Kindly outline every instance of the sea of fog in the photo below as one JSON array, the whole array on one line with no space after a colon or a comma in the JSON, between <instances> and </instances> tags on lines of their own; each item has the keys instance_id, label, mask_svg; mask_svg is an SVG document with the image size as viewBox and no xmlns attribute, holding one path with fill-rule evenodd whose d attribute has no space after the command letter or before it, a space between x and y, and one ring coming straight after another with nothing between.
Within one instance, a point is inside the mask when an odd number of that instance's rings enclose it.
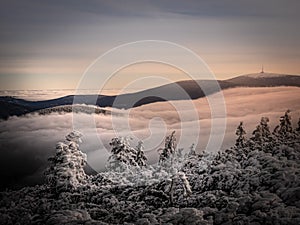
<instances>
[{"instance_id":1,"label":"sea of fog","mask_svg":"<svg viewBox=\"0 0 300 225\"><path fill-rule=\"evenodd\" d=\"M109 143L114 136L129 136L133 147L140 138L144 141L146 154L150 163L155 163L158 158L158 150L162 147L166 135L175 130L177 135L178 147L186 150L194 143L199 151L205 150L209 139L217 140L223 136L217 133L211 134L211 110L207 99L203 98L189 101L160 102L142 106L129 110L121 110L109 109L116 116L99 114L59 114L55 113L48 115L31 114L19 117L12 117L7 120L0 122L0 149L1 153L0 162L1 180L7 184L11 183L21 185L38 183L42 181L43 173L47 165L47 158L54 154L56 142L64 140L66 134L76 127L84 136L80 149L88 154L88 163L97 171L104 170L106 161L109 155L110 148ZM249 138L262 116L268 116L270 120L270 126L272 130L279 122L279 118L286 110L290 108L294 128L300 116L300 106L299 102L300 88L292 87L275 87L273 88L235 88L223 91L226 105L226 125L225 136L221 148L226 149L235 144L235 130L240 121L243 121ZM41 99L41 95L45 99L52 98L57 92L50 94L47 91L41 94L39 90L20 94L19 97L24 96L28 99ZM183 107L175 109L174 105L184 105L191 102L194 108ZM214 119L215 124L218 128L218 119ZM198 116L195 120L195 111Z\"/></svg>"},{"instance_id":2,"label":"sea of fog","mask_svg":"<svg viewBox=\"0 0 300 225\"><path fill-rule=\"evenodd\" d=\"M104 89L100 91L101 90L91 89L92 90L84 89L77 90L71 89L51 89L49 90L0 90L0 96L9 96L13 97L32 101L36 101L53 99L69 95L81 94L86 95L92 94L111 95L116 95L120 94L121 91L118 89ZM127 90L122 90L122 93L126 93L138 91L135 89L125 89Z\"/></svg>"}]
</instances>

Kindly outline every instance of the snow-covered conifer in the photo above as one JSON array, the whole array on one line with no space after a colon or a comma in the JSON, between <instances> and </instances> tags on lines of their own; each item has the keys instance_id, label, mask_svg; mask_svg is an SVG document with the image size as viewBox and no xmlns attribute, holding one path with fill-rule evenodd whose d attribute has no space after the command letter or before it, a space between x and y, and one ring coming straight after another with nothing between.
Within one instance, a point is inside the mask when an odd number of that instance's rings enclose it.
<instances>
[{"instance_id":1,"label":"snow-covered conifer","mask_svg":"<svg viewBox=\"0 0 300 225\"><path fill-rule=\"evenodd\" d=\"M190 146L188 156L190 157L191 156L195 156L196 154L195 148L195 144L194 143Z\"/></svg>"},{"instance_id":2,"label":"snow-covered conifer","mask_svg":"<svg viewBox=\"0 0 300 225\"><path fill-rule=\"evenodd\" d=\"M162 162L168 159L172 156L173 156L176 150L176 141L175 132L174 130L171 134L166 137L165 141L165 145L160 155L159 162Z\"/></svg>"},{"instance_id":3,"label":"snow-covered conifer","mask_svg":"<svg viewBox=\"0 0 300 225\"><path fill-rule=\"evenodd\" d=\"M261 119L260 123L253 132L253 137L251 139L258 143L261 143L265 141L269 141L270 137L271 134L269 124L268 126L269 120L269 118L267 117L261 117Z\"/></svg>"},{"instance_id":4,"label":"snow-covered conifer","mask_svg":"<svg viewBox=\"0 0 300 225\"><path fill-rule=\"evenodd\" d=\"M261 143L263 140L263 133L261 125L259 125L261 124L257 125L255 130L254 130L252 134L254 135L252 136L254 137L250 138L256 142Z\"/></svg>"},{"instance_id":5,"label":"snow-covered conifer","mask_svg":"<svg viewBox=\"0 0 300 225\"><path fill-rule=\"evenodd\" d=\"M170 186L168 191L169 199L170 203L173 204L174 198L174 188L176 187L176 183L179 182L181 185L183 189L183 196L186 197L191 195L192 193L191 187L189 181L188 181L184 172L181 171L174 174L173 175L170 180Z\"/></svg>"},{"instance_id":6,"label":"snow-covered conifer","mask_svg":"<svg viewBox=\"0 0 300 225\"><path fill-rule=\"evenodd\" d=\"M183 153L184 149L182 148L178 148L177 152L176 150L176 155L177 159L179 159L183 158Z\"/></svg>"},{"instance_id":7,"label":"snow-covered conifer","mask_svg":"<svg viewBox=\"0 0 300 225\"><path fill-rule=\"evenodd\" d=\"M270 134L271 136L270 128L268 124L269 122L269 118L267 117L262 117L261 120L260 124L262 129L262 135L264 139L269 138Z\"/></svg>"},{"instance_id":8,"label":"snow-covered conifer","mask_svg":"<svg viewBox=\"0 0 300 225\"><path fill-rule=\"evenodd\" d=\"M185 196L190 196L192 193L191 187L189 181L188 181L184 172L178 172L178 175L181 181L182 186L184 191L184 196L187 197Z\"/></svg>"},{"instance_id":9,"label":"snow-covered conifer","mask_svg":"<svg viewBox=\"0 0 300 225\"><path fill-rule=\"evenodd\" d=\"M130 166L138 166L137 162L136 161L136 157L137 153L135 149L130 146L129 139L126 137L114 137L109 144L113 147L111 151L112 155L108 158L109 163L108 167L111 169L117 170L121 169L122 170L127 167Z\"/></svg>"},{"instance_id":10,"label":"snow-covered conifer","mask_svg":"<svg viewBox=\"0 0 300 225\"><path fill-rule=\"evenodd\" d=\"M238 136L236 140L236 144L234 144L238 147L244 147L246 142L246 136L245 138L246 132L244 128L242 120L236 130L236 135Z\"/></svg>"},{"instance_id":11,"label":"snow-covered conifer","mask_svg":"<svg viewBox=\"0 0 300 225\"><path fill-rule=\"evenodd\" d=\"M299 117L298 124L298 128L297 126L296 131L300 132L300 119Z\"/></svg>"},{"instance_id":12,"label":"snow-covered conifer","mask_svg":"<svg viewBox=\"0 0 300 225\"><path fill-rule=\"evenodd\" d=\"M86 183L87 176L83 169L87 162L87 156L79 150L79 143L81 143L81 138L82 134L77 131L73 131L67 135L65 141L57 143L56 148L56 152L54 156L49 158L50 164L49 168L45 172L47 182L51 187L55 188L56 192L68 191L76 189L80 186Z\"/></svg>"},{"instance_id":13,"label":"snow-covered conifer","mask_svg":"<svg viewBox=\"0 0 300 225\"><path fill-rule=\"evenodd\" d=\"M141 141L139 141L137 146L136 147L136 155L135 159L137 164L141 167L147 166L146 165L146 163L147 159L144 153L144 149L143 142Z\"/></svg>"},{"instance_id":14,"label":"snow-covered conifer","mask_svg":"<svg viewBox=\"0 0 300 225\"><path fill-rule=\"evenodd\" d=\"M292 112L288 109L285 113L285 115L281 116L280 119L280 123L279 125L275 127L274 132L274 134L286 135L287 133L291 133L293 131L292 126L290 112Z\"/></svg>"}]
</instances>

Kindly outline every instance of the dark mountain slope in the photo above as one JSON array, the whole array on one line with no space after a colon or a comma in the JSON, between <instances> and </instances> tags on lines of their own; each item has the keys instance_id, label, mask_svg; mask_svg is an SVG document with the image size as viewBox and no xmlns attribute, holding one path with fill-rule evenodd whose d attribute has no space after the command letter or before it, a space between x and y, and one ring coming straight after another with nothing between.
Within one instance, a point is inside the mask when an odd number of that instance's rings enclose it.
<instances>
[{"instance_id":1,"label":"dark mountain slope","mask_svg":"<svg viewBox=\"0 0 300 225\"><path fill-rule=\"evenodd\" d=\"M293 86L300 87L300 76L268 73L258 73L254 74L248 74L222 81L206 80L197 81L189 80L176 82L134 93L124 94L118 96L92 95L70 95L55 99L42 101L28 101L11 97L0 97L0 118L4 119L14 115L19 116L27 113L49 108L65 105L79 104L94 105L101 107L125 108L126 109L156 102L175 100L197 99L217 92L220 90L237 87L256 87Z\"/></svg>"}]
</instances>

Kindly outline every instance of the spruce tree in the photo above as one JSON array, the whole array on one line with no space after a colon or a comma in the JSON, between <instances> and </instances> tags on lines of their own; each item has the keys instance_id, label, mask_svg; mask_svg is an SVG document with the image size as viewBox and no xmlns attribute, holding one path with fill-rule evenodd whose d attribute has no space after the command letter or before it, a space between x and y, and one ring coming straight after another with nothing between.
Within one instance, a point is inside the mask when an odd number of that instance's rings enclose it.
<instances>
[{"instance_id":1,"label":"spruce tree","mask_svg":"<svg viewBox=\"0 0 300 225\"><path fill-rule=\"evenodd\" d=\"M299 117L298 124L298 128L297 126L296 131L300 132L300 119Z\"/></svg>"},{"instance_id":2,"label":"spruce tree","mask_svg":"<svg viewBox=\"0 0 300 225\"><path fill-rule=\"evenodd\" d=\"M234 144L238 147L244 147L246 143L246 136L245 138L246 132L244 128L242 120L236 130L237 139L236 140L236 144Z\"/></svg>"},{"instance_id":3,"label":"spruce tree","mask_svg":"<svg viewBox=\"0 0 300 225\"><path fill-rule=\"evenodd\" d=\"M173 157L176 150L176 142L175 131L174 131L168 136L167 136L165 140L165 144L164 148L163 148L159 158L159 162L163 162L172 157Z\"/></svg>"},{"instance_id":4,"label":"spruce tree","mask_svg":"<svg viewBox=\"0 0 300 225\"><path fill-rule=\"evenodd\" d=\"M273 132L273 133L277 135L281 135L285 136L292 132L293 132L292 126L290 112L292 112L288 109L283 116L280 117L280 124L277 126L275 128Z\"/></svg>"},{"instance_id":5,"label":"spruce tree","mask_svg":"<svg viewBox=\"0 0 300 225\"><path fill-rule=\"evenodd\" d=\"M135 149L130 146L129 139L126 137L115 137L117 138L113 138L109 144L113 147L111 151L112 155L108 158L109 163L108 167L111 169L118 170L123 170L131 166L138 166L136 159L137 152L136 149Z\"/></svg>"},{"instance_id":6,"label":"spruce tree","mask_svg":"<svg viewBox=\"0 0 300 225\"><path fill-rule=\"evenodd\" d=\"M57 143L56 148L56 152L54 156L49 158L50 164L45 173L47 182L49 186L53 188L56 192L69 191L74 190L81 186L81 185L86 184L86 180L87 176L83 169L87 162L87 156L79 150L79 143L81 143L81 139L82 134L77 131L73 131L67 135L65 141Z\"/></svg>"},{"instance_id":7,"label":"spruce tree","mask_svg":"<svg viewBox=\"0 0 300 225\"><path fill-rule=\"evenodd\" d=\"M195 156L196 154L195 148L195 144L194 143L190 146L188 154L188 157Z\"/></svg>"},{"instance_id":8,"label":"spruce tree","mask_svg":"<svg viewBox=\"0 0 300 225\"><path fill-rule=\"evenodd\" d=\"M260 124L262 129L262 136L264 139L268 139L269 138L271 134L269 124L268 126L269 120L269 118L267 117L262 117L261 120Z\"/></svg>"},{"instance_id":9,"label":"spruce tree","mask_svg":"<svg viewBox=\"0 0 300 225\"><path fill-rule=\"evenodd\" d=\"M262 143L263 141L263 130L261 125L260 124L256 126L256 128L252 133L253 137L251 139L258 143Z\"/></svg>"},{"instance_id":10,"label":"spruce tree","mask_svg":"<svg viewBox=\"0 0 300 225\"><path fill-rule=\"evenodd\" d=\"M141 141L139 141L137 146L136 147L136 155L135 159L137 164L141 167L145 167L146 165L147 158L146 157L144 153L144 149L143 142Z\"/></svg>"}]
</instances>

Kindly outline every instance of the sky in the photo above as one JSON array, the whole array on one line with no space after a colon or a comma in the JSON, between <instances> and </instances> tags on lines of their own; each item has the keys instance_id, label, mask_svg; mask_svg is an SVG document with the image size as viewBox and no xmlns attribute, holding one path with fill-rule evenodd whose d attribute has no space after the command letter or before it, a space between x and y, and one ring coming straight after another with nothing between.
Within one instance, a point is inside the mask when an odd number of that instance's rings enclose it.
<instances>
[{"instance_id":1,"label":"sky","mask_svg":"<svg viewBox=\"0 0 300 225\"><path fill-rule=\"evenodd\" d=\"M131 42L143 40L161 40L173 42L186 47L201 57L218 79L224 79L242 74L259 72L263 63L266 72L271 72L291 74L300 74L300 31L299 27L300 15L299 11L300 5L299 0L247 0L243 1L235 0L213 0L209 1L199 0L150 0L109 1L103 0L25 0L21 1L13 0L5 0L0 3L0 90L75 89L87 67L97 58L114 47ZM146 65L132 65L116 73L112 82L106 85L107 89L122 88L123 83L129 83L141 76L147 76L151 75L164 76L174 81L186 79L186 75L177 69L165 65L144 63ZM149 83L148 86L157 86L157 83Z\"/></svg>"}]
</instances>

